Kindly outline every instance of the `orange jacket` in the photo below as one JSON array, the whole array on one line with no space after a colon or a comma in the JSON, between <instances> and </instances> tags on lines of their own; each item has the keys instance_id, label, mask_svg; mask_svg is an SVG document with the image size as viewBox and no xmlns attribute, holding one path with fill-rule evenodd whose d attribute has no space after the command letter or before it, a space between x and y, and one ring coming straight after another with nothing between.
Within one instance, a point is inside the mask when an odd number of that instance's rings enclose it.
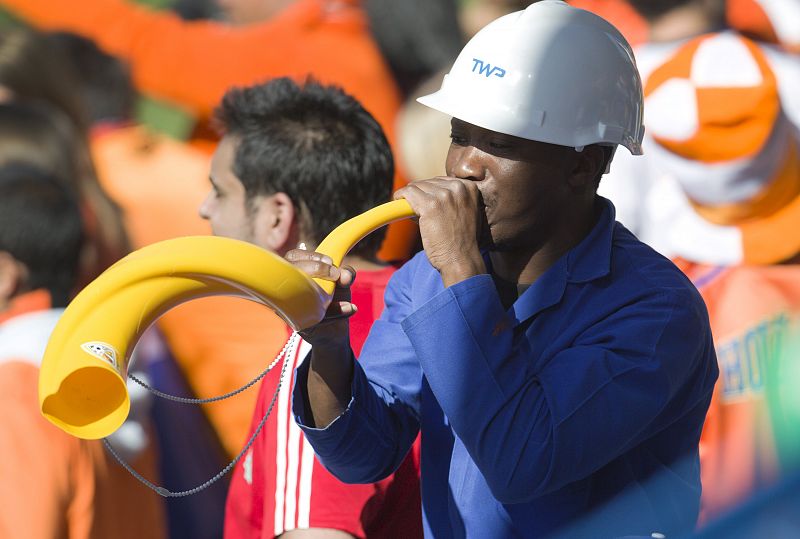
<instances>
[{"instance_id":1,"label":"orange jacket","mask_svg":"<svg viewBox=\"0 0 800 539\"><path fill-rule=\"evenodd\" d=\"M382 126L394 148L395 121L401 98L391 74L369 32L367 20L358 0L297 0L277 16L265 22L243 27L235 27L212 21L186 22L173 14L135 5L128 0L0 0L0 4L42 29L70 31L93 39L106 51L130 62L135 84L143 91L185 106L200 118L208 118L228 87L254 84L275 77L288 76L301 81L310 74L322 83L339 85L360 101ZM414 243L416 228L409 220L391 224L381 255L384 259L400 259L409 256ZM398 173L394 188L400 188L405 182Z\"/></svg>"},{"instance_id":2,"label":"orange jacket","mask_svg":"<svg viewBox=\"0 0 800 539\"><path fill-rule=\"evenodd\" d=\"M123 539L162 538L166 535L165 517L161 498L142 485L107 454L100 441L79 439L67 434L48 422L40 413L38 398L39 355L57 311L49 311L49 295L42 290L18 296L13 302L10 309L0 314L0 479L0 537L35 539L101 539L112 537ZM130 464L157 483L155 454L151 447Z\"/></svg>"}]
</instances>

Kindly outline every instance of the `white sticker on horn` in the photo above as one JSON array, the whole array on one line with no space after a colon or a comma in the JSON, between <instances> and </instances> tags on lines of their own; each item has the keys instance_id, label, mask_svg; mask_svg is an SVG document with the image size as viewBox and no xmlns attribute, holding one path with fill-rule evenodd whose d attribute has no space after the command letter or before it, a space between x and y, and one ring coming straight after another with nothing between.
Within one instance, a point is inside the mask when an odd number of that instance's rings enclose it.
<instances>
[{"instance_id":1,"label":"white sticker on horn","mask_svg":"<svg viewBox=\"0 0 800 539\"><path fill-rule=\"evenodd\" d=\"M117 352L112 346L106 343L98 341L91 341L81 345L82 349L91 355L97 358L105 361L111 364L115 369L119 371L119 367L117 361Z\"/></svg>"}]
</instances>

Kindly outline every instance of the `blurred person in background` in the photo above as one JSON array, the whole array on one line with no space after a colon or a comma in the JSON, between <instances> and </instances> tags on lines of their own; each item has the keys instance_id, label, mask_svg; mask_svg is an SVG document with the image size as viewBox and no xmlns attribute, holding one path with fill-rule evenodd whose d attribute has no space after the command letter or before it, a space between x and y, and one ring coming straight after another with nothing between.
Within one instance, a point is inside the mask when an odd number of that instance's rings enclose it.
<instances>
[{"instance_id":1,"label":"blurred person in background","mask_svg":"<svg viewBox=\"0 0 800 539\"><path fill-rule=\"evenodd\" d=\"M720 0L675 0L652 2L630 2L650 24L650 41L634 49L643 81L645 100L645 158L635 161L621 154L598 189L615 203L620 221L665 256L692 262L683 267L701 291L709 308L721 372L701 446L703 493L701 519L705 523L771 482L790 465L778 462L792 451L775 449L786 445L788 429L778 427L784 414L765 381L768 369L780 369L797 358L776 360L776 346L784 337L797 306L796 292L787 284L797 277L793 269L770 267L796 257L797 220L792 209L800 180L796 164L796 133L800 120L800 57L764 43L749 41L733 30L726 30L726 4Z\"/></svg>"},{"instance_id":2,"label":"blurred person in background","mask_svg":"<svg viewBox=\"0 0 800 539\"><path fill-rule=\"evenodd\" d=\"M778 91L779 83L762 48L753 42L731 33L705 35L684 43L667 62L652 71L646 90L651 141L646 154L658 178L642 209L654 222L653 247L672 256L701 292L708 307L721 372L700 442L702 492L701 521L705 523L728 511L758 491L800 470L800 435L797 430L800 418L800 397L796 391L799 350L788 347L800 334L800 145L800 132L785 114Z\"/></svg>"},{"instance_id":3,"label":"blurred person in background","mask_svg":"<svg viewBox=\"0 0 800 539\"><path fill-rule=\"evenodd\" d=\"M725 19L727 25L750 38L756 40L779 45L790 52L800 52L800 0L725 0ZM618 27L632 45L637 46L652 39L659 40L657 35L653 36L648 21L654 14L673 4L674 0L647 0L640 2L633 0L570 0L570 4L594 12ZM637 5L644 10L645 16L630 5ZM678 16L674 19L677 27L681 22L682 16Z\"/></svg>"},{"instance_id":4,"label":"blurred person in background","mask_svg":"<svg viewBox=\"0 0 800 539\"><path fill-rule=\"evenodd\" d=\"M132 121L135 93L127 66L119 59L103 53L94 43L75 35L60 34L50 37L70 63L78 91L90 118L92 149L102 185L124 211L125 223L135 248L174 237L211 233L208 224L197 215L197 209L207 193L207 181L210 158L207 154L178 141L160 135ZM167 313L157 322L170 351L152 344L158 358L173 357L193 394L204 398L219 395L246 385L282 347L285 340L283 321L271 311L255 303L236 298L210 297L181 305ZM256 392L243 392L235 397L202 407L229 458L237 454L245 438L256 399ZM181 481L193 481L201 471L191 473L192 462L184 461L171 466L165 480L181 475L180 469L187 470ZM156 385L177 379L178 373L162 372ZM179 500L169 508L188 508ZM167 369L173 362L162 361L159 368ZM203 533L213 533L215 526L205 526ZM222 505L217 510L221 533ZM191 535L193 527L182 530ZM159 409L163 416L170 410Z\"/></svg>"},{"instance_id":5,"label":"blurred person in background","mask_svg":"<svg viewBox=\"0 0 800 539\"><path fill-rule=\"evenodd\" d=\"M461 49L464 43L459 17L460 12L457 0L406 0L399 2L395 0L364 0L364 6L369 19L371 31L399 86L404 100L424 81L449 65Z\"/></svg>"},{"instance_id":6,"label":"blurred person in background","mask_svg":"<svg viewBox=\"0 0 800 539\"><path fill-rule=\"evenodd\" d=\"M80 193L86 240L82 253L79 276L74 294L129 251L129 243L120 208L108 195L100 184L92 158L89 138L90 122L84 100L77 85L77 76L63 50L50 41L49 36L25 30L14 30L0 35L0 84L7 89L6 97L18 105L6 107L0 113L0 130L3 136L0 153L3 162L21 161L35 164ZM151 477L157 477L156 451L149 412L150 396L145 392L134 392L131 397L134 403L133 412L120 430L109 438L120 453ZM118 476L113 480L124 487L132 487L131 494L141 494L141 486L120 467L115 464L109 468L109 473ZM161 508L161 500L151 496L146 499ZM164 522L157 522L152 524L160 534Z\"/></svg>"},{"instance_id":7,"label":"blurred person in background","mask_svg":"<svg viewBox=\"0 0 800 539\"><path fill-rule=\"evenodd\" d=\"M46 36L54 47L59 49L74 75L75 89L87 116L92 154L101 186L120 207L132 248L139 248L161 240L188 235L209 234L208 224L197 216L196 209L205 194L209 161L208 155L181 142L159 134L135 121L137 94L132 82L128 66L120 60L103 52L94 42L74 34L59 33Z\"/></svg>"},{"instance_id":8,"label":"blurred person in background","mask_svg":"<svg viewBox=\"0 0 800 539\"><path fill-rule=\"evenodd\" d=\"M91 157L88 140L88 121L80 96L76 94L74 77L68 67L68 60L40 34L23 30L13 30L0 33L0 87L5 100L25 102L30 101L43 102L57 109L65 116L57 125L68 145L74 167L63 171L71 180L77 182L81 196L87 239L87 247L82 264L79 286L84 285L129 251L129 243L118 207L108 196L100 186Z\"/></svg>"},{"instance_id":9,"label":"blurred person in background","mask_svg":"<svg viewBox=\"0 0 800 539\"><path fill-rule=\"evenodd\" d=\"M399 159L410 177L417 178L433 177L445 174L444 160L451 142L448 137L450 130L450 118L417 102L417 98L435 92L441 85L442 73L431 77L416 88L403 105L398 116L397 131L398 135Z\"/></svg>"},{"instance_id":10,"label":"blurred person in background","mask_svg":"<svg viewBox=\"0 0 800 539\"><path fill-rule=\"evenodd\" d=\"M70 190L69 183L41 169L22 162L0 165L0 456L0 536L9 538L48 539L164 538L162 505L158 499L143 494L143 487L107 456L101 442L82 440L65 433L46 421L39 411L38 388L39 365L50 334L69 299L76 282L84 227L82 223L78 192Z\"/></svg>"},{"instance_id":11,"label":"blurred person in background","mask_svg":"<svg viewBox=\"0 0 800 539\"><path fill-rule=\"evenodd\" d=\"M282 256L301 244L312 250L340 223L390 200L394 165L391 150L379 125L357 101L338 88L309 81L299 86L289 79L276 79L265 84L229 90L224 97L216 115L224 135L213 157L210 174L211 190L199 210L217 235L249 242ZM417 442L394 474L375 484L347 485L335 478L316 458L310 445L290 416L292 372L307 359L311 346L303 341L287 351L285 377L281 385L281 369L273 368L262 380L249 434L255 435L266 412L271 414L241 462L234 469L226 510L226 539L287 537L340 538L356 537L416 539L422 536L418 449ZM351 344L359 351L372 325L383 309L383 292L396 267L381 263L376 256L385 231L381 228L360 241L342 262L359 270L359 280L350 288L359 312L352 318Z\"/></svg>"},{"instance_id":12,"label":"blurred person in background","mask_svg":"<svg viewBox=\"0 0 800 539\"><path fill-rule=\"evenodd\" d=\"M642 78L645 95L645 132L644 149L652 147L654 137L664 136L676 140L691 137L695 111L657 102L672 96L693 92L697 88L713 87L716 78L724 77L728 86L749 85L760 76L758 72L743 71L740 66L730 61L711 63L704 59L708 56L682 48L687 41L704 34L713 33L719 37L703 48L713 48L715 44L733 44L734 50L740 50L737 32L726 29L724 0L665 0L658 2L631 0L630 4L646 18L650 26L650 40L634 49L638 69ZM618 219L641 239L659 249L658 236L670 230L660 218L657 210L648 207L646 200L659 183L660 172L647 155L642 159L634 160L623 154L616 160L600 186L599 193L611 199L616 206ZM800 125L800 57L763 43L758 43L759 58L764 58L775 78L777 90L785 115L792 124ZM666 88L677 88L677 94L653 90L664 81L650 78L657 68L678 56L680 51L691 73L669 84ZM662 251L667 257L675 254Z\"/></svg>"},{"instance_id":13,"label":"blurred person in background","mask_svg":"<svg viewBox=\"0 0 800 539\"><path fill-rule=\"evenodd\" d=\"M126 228L134 248L175 237L210 233L210 227L197 215L196 208L206 193L209 156L186 144L159 134L133 121L137 97L127 66L118 59L104 53L91 41L73 34L62 33L47 36L52 44L64 53L75 76L76 88L88 113L92 151L102 186L122 209ZM201 409L160 400L148 400L159 448L159 474L163 483L171 490L176 491L200 484L224 467L227 458L219 440L219 436ZM190 364L181 366L172 355L161 331L151 327L136 347L134 367L137 377L145 379L156 389L166 393L194 397L197 390L216 392L218 386L193 388L198 379ZM166 500L170 538L213 539L222 535L227 481L220 482L188 498ZM222 403L214 408L225 416L227 421L218 423L220 428L235 429L238 416L243 427L253 405L253 399L241 398ZM132 413L147 413L142 404L133 401ZM131 384L132 398L144 391L139 385ZM219 362L214 368L218 374L227 367ZM244 371L243 378L251 374Z\"/></svg>"},{"instance_id":14,"label":"blurred person in background","mask_svg":"<svg viewBox=\"0 0 800 539\"><path fill-rule=\"evenodd\" d=\"M338 84L359 100L384 128L390 143L394 143L394 124L401 97L388 66L370 33L367 18L358 0L219 0L218 4L229 24L212 21L187 22L170 12L157 12L128 0L2 0L0 4L30 23L42 29L69 31L94 39L102 49L130 63L135 85L139 90L185 107L202 121L209 118L213 109L229 86L256 83L275 77L287 76L299 81L310 75L323 82ZM390 225L380 256L387 261L409 257L417 237L415 224L407 219ZM395 188L404 185L403 177L396 175ZM212 141L208 140L204 147L211 149Z\"/></svg>"}]
</instances>

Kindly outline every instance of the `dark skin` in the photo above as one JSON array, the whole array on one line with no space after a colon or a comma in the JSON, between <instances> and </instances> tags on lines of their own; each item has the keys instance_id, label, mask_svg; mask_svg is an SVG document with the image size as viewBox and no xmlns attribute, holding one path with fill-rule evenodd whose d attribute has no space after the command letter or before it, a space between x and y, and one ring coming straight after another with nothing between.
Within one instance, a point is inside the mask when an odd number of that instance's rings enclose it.
<instances>
[{"instance_id":1,"label":"dark skin","mask_svg":"<svg viewBox=\"0 0 800 539\"><path fill-rule=\"evenodd\" d=\"M405 198L417 214L424 250L432 266L440 273L444 286L448 287L488 271L480 250L488 250L493 272L504 281L521 284L532 284L566 252L580 242L594 226L597 216L595 201L597 180L605 165L606 152L598 146L588 146L581 153L572 148L533 141L494 132L453 118L450 148L446 160L447 176L413 182L395 193L394 199ZM307 384L308 404L315 426L326 426L343 412L351 398L352 358L347 317L356 311L349 301L349 287L355 277L353 268L332 266L330 259L317 253L296 250L288 252L286 258L307 274L336 282L337 286L326 320L301 333L314 346Z\"/></svg>"}]
</instances>

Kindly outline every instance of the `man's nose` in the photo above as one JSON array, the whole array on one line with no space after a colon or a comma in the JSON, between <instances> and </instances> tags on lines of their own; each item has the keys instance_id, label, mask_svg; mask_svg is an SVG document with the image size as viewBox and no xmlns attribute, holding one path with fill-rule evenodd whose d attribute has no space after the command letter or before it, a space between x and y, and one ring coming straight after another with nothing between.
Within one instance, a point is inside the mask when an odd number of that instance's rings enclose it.
<instances>
[{"instance_id":1,"label":"man's nose","mask_svg":"<svg viewBox=\"0 0 800 539\"><path fill-rule=\"evenodd\" d=\"M205 220L210 220L210 209L212 194L210 191L209 194L205 197L203 201L200 205L198 209L198 213L201 218Z\"/></svg>"},{"instance_id":2,"label":"man's nose","mask_svg":"<svg viewBox=\"0 0 800 539\"><path fill-rule=\"evenodd\" d=\"M460 149L454 157L449 175L462 179L468 179L476 181L483 180L485 175L485 167L483 161L483 152L474 146L468 146Z\"/></svg>"}]
</instances>

